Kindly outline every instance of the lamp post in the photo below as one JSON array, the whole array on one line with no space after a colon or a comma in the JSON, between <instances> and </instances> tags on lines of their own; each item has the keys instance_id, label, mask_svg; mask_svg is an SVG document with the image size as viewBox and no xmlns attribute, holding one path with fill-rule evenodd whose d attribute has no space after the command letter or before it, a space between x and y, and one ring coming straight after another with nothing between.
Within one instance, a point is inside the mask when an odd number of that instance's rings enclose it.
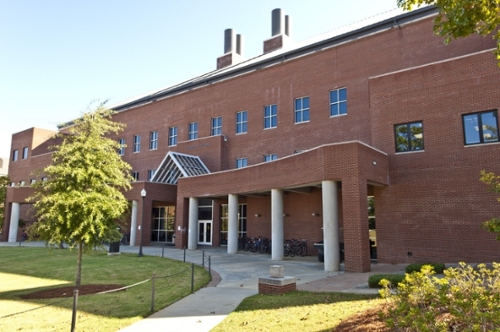
<instances>
[{"instance_id":1,"label":"lamp post","mask_svg":"<svg viewBox=\"0 0 500 332\"><path fill-rule=\"evenodd\" d=\"M143 231L144 213L144 200L146 196L146 190L144 189L142 189L140 193L142 198L142 213L141 224L139 228L140 230L140 243L138 256L141 257L143 256L142 246L143 240Z\"/></svg>"}]
</instances>

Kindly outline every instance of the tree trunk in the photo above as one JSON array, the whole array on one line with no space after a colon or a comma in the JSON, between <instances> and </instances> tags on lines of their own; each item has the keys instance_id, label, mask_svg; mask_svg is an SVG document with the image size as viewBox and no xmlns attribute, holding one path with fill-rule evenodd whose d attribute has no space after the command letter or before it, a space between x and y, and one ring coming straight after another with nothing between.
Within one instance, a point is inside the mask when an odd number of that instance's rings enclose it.
<instances>
[{"instance_id":1,"label":"tree trunk","mask_svg":"<svg viewBox=\"0 0 500 332\"><path fill-rule=\"evenodd\" d=\"M78 290L81 284L81 273L82 259L83 247L83 243L79 241L78 248L77 269L76 276L76 287Z\"/></svg>"}]
</instances>

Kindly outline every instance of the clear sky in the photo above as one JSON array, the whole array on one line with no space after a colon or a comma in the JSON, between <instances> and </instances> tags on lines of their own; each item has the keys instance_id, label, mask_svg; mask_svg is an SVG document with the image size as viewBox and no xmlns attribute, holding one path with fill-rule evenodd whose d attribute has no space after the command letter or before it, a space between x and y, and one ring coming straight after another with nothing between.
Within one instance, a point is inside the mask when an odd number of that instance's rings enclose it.
<instances>
[{"instance_id":1,"label":"clear sky","mask_svg":"<svg viewBox=\"0 0 500 332\"><path fill-rule=\"evenodd\" d=\"M33 127L56 130L58 124L76 118L95 100L109 100L108 105L203 74L216 69L216 59L224 54L224 30L230 28L244 36L244 55L247 59L262 54L263 41L271 37L271 11L280 7L292 20L292 40L301 41L377 14L396 8L396 0L360 0L350 1L328 0L100 0L71 1L65 0L0 0L0 156L9 157L12 134Z\"/></svg>"}]
</instances>

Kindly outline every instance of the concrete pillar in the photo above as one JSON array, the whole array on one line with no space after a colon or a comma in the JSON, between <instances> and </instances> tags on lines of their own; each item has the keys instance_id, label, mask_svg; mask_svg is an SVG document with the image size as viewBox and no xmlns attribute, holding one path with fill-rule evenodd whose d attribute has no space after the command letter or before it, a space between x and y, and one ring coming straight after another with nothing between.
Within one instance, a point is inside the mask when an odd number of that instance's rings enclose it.
<instances>
[{"instance_id":1,"label":"concrete pillar","mask_svg":"<svg viewBox=\"0 0 500 332\"><path fill-rule=\"evenodd\" d=\"M138 200L132 200L131 222L130 231L130 246L132 246L136 245L137 227L138 204Z\"/></svg>"},{"instance_id":2,"label":"concrete pillar","mask_svg":"<svg viewBox=\"0 0 500 332\"><path fill-rule=\"evenodd\" d=\"M271 215L272 239L271 237L272 245L272 260L283 260L284 256L283 241L284 243L284 235L283 196L283 191L280 189L271 189Z\"/></svg>"},{"instance_id":3,"label":"concrete pillar","mask_svg":"<svg viewBox=\"0 0 500 332\"><path fill-rule=\"evenodd\" d=\"M17 237L19 224L20 208L20 203L12 203L11 212L9 231L9 232L8 242L17 242Z\"/></svg>"},{"instance_id":4,"label":"concrete pillar","mask_svg":"<svg viewBox=\"0 0 500 332\"><path fill-rule=\"evenodd\" d=\"M238 249L238 196L231 193L228 197L228 239L227 254L236 254Z\"/></svg>"},{"instance_id":5,"label":"concrete pillar","mask_svg":"<svg viewBox=\"0 0 500 332\"><path fill-rule=\"evenodd\" d=\"M188 245L188 249L193 250L197 249L198 235L198 198L194 197L189 197L189 214Z\"/></svg>"},{"instance_id":6,"label":"concrete pillar","mask_svg":"<svg viewBox=\"0 0 500 332\"><path fill-rule=\"evenodd\" d=\"M322 181L322 200L323 222L324 255L324 270L330 272L335 272L340 271L340 259L339 236L338 198L338 184L334 181Z\"/></svg>"}]
</instances>

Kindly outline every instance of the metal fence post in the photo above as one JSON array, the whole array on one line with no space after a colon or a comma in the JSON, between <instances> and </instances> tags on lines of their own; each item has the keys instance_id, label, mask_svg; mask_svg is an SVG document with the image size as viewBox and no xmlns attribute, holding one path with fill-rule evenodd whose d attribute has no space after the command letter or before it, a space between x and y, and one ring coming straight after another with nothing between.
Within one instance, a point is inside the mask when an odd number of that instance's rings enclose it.
<instances>
[{"instance_id":1,"label":"metal fence post","mask_svg":"<svg viewBox=\"0 0 500 332\"><path fill-rule=\"evenodd\" d=\"M211 256L208 256L208 266L209 274L211 277Z\"/></svg>"},{"instance_id":2,"label":"metal fence post","mask_svg":"<svg viewBox=\"0 0 500 332\"><path fill-rule=\"evenodd\" d=\"M191 280L191 293L195 292L194 291L194 263L192 263L192 267Z\"/></svg>"},{"instance_id":3,"label":"metal fence post","mask_svg":"<svg viewBox=\"0 0 500 332\"><path fill-rule=\"evenodd\" d=\"M73 293L74 298L73 305L72 317L71 328L71 332L73 332L75 331L76 319L77 306L78 298L78 289L75 289Z\"/></svg>"},{"instance_id":4,"label":"metal fence post","mask_svg":"<svg viewBox=\"0 0 500 332\"><path fill-rule=\"evenodd\" d=\"M184 255L183 262L186 262L186 246L184 246Z\"/></svg>"},{"instance_id":5,"label":"metal fence post","mask_svg":"<svg viewBox=\"0 0 500 332\"><path fill-rule=\"evenodd\" d=\"M203 250L202 253L202 267L205 268L205 250Z\"/></svg>"},{"instance_id":6,"label":"metal fence post","mask_svg":"<svg viewBox=\"0 0 500 332\"><path fill-rule=\"evenodd\" d=\"M162 250L162 258L164 258L164 255L165 243L163 243Z\"/></svg>"},{"instance_id":7,"label":"metal fence post","mask_svg":"<svg viewBox=\"0 0 500 332\"><path fill-rule=\"evenodd\" d=\"M154 312L155 293L155 273L153 273L152 280L152 289L151 306L151 312Z\"/></svg>"}]
</instances>

